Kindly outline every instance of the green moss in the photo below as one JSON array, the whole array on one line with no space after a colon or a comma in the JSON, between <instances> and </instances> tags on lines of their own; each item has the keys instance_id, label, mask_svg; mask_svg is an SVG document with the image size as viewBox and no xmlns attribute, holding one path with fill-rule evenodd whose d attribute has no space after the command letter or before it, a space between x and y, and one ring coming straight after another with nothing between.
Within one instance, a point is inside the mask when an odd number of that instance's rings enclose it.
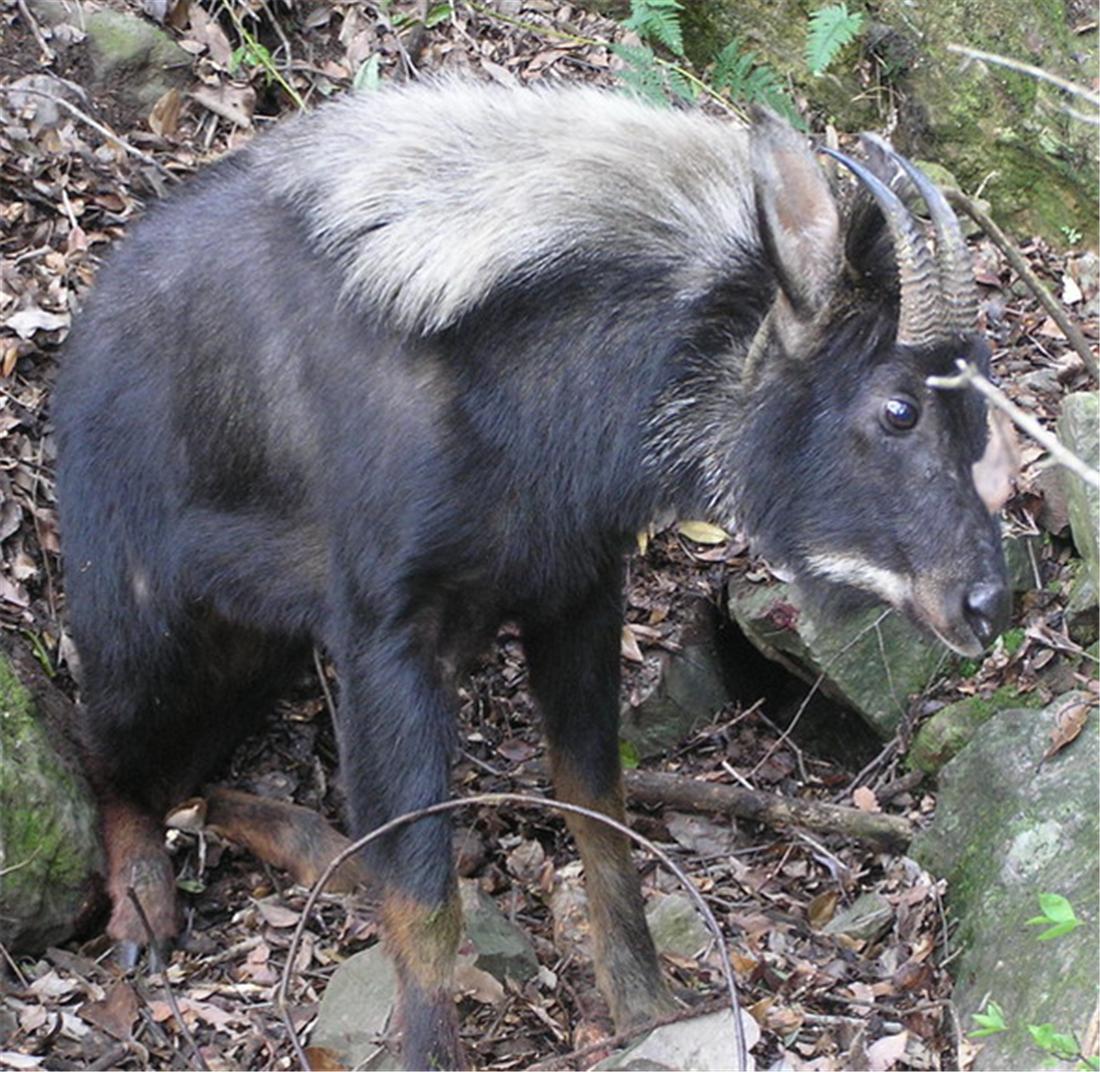
<instances>
[{"instance_id":1,"label":"green moss","mask_svg":"<svg viewBox=\"0 0 1100 1072\"><path fill-rule=\"evenodd\" d=\"M1091 242L1097 235L1096 135L1094 128L1065 116L1057 90L1031 77L999 67L968 64L946 50L946 44L960 42L997 54L1019 59L1079 83L1089 83L1096 58L1094 36L1073 35L1062 0L952 0L915 6L910 0L883 0L872 10L855 0L848 7L868 14L867 28L857 46L871 63L841 62L817 79L809 74L803 56L809 12L822 5L798 0L705 0L683 6L686 52L701 70L733 38L787 78L814 111L846 131L881 127L887 118L899 117L898 147L934 157L952 170L966 190L982 187L996 218L1017 232L1037 232L1062 245L1062 227L1076 228ZM593 3L597 7L615 13L615 4Z\"/></svg>"},{"instance_id":2,"label":"green moss","mask_svg":"<svg viewBox=\"0 0 1100 1072\"><path fill-rule=\"evenodd\" d=\"M912 743L908 756L908 766L930 773L935 773L970 741L979 728L996 713L1019 703L1021 697L1012 686L1004 686L988 697L973 696L944 707L921 726Z\"/></svg>"},{"instance_id":3,"label":"green moss","mask_svg":"<svg viewBox=\"0 0 1100 1072\"><path fill-rule=\"evenodd\" d=\"M36 714L33 696L17 677L7 658L0 652L0 796L0 940L30 950L65 937L87 895L89 883L100 862L95 809L83 784L59 758Z\"/></svg>"}]
</instances>

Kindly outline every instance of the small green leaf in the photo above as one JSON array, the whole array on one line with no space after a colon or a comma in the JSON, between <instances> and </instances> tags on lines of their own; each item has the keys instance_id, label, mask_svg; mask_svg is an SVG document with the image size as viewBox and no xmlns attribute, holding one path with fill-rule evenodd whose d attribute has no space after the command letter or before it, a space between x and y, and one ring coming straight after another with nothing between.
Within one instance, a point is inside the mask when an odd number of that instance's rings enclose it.
<instances>
[{"instance_id":1,"label":"small green leaf","mask_svg":"<svg viewBox=\"0 0 1100 1072\"><path fill-rule=\"evenodd\" d=\"M616 44L611 47L612 53L624 61L626 66L617 72L617 77L632 94L652 104L666 107L670 104L664 73L652 50L644 46L639 47Z\"/></svg>"},{"instance_id":2,"label":"small green leaf","mask_svg":"<svg viewBox=\"0 0 1100 1072\"><path fill-rule=\"evenodd\" d=\"M626 28L634 31L644 40L654 41L663 45L677 56L684 57L684 48L679 13L683 8L679 0L631 0L631 15L623 24Z\"/></svg>"},{"instance_id":3,"label":"small green leaf","mask_svg":"<svg viewBox=\"0 0 1100 1072\"><path fill-rule=\"evenodd\" d=\"M1079 1048L1073 1036L1058 1032L1050 1022L1040 1025L1028 1025L1028 1030L1033 1040L1038 1046L1054 1056L1063 1059L1070 1059L1077 1056Z\"/></svg>"},{"instance_id":4,"label":"small green leaf","mask_svg":"<svg viewBox=\"0 0 1100 1072\"><path fill-rule=\"evenodd\" d=\"M454 11L453 4L448 2L437 5L427 12L424 18L423 23L426 28L431 28L453 17Z\"/></svg>"},{"instance_id":5,"label":"small green leaf","mask_svg":"<svg viewBox=\"0 0 1100 1072\"><path fill-rule=\"evenodd\" d=\"M372 53L360 66L353 81L353 90L369 92L377 90L381 84L381 76L380 71L381 57L379 53Z\"/></svg>"},{"instance_id":6,"label":"small green leaf","mask_svg":"<svg viewBox=\"0 0 1100 1072\"><path fill-rule=\"evenodd\" d=\"M1046 941L1069 933L1081 925L1081 921L1077 918L1070 902L1063 895L1050 893L1040 893L1038 897L1043 915L1030 918L1026 921L1026 925L1047 926L1047 930L1037 936L1039 941Z\"/></svg>"},{"instance_id":7,"label":"small green leaf","mask_svg":"<svg viewBox=\"0 0 1100 1072\"><path fill-rule=\"evenodd\" d=\"M1062 895L1054 893L1039 893L1038 898L1041 909L1048 920L1059 923L1068 922L1078 923L1077 918L1070 902Z\"/></svg>"},{"instance_id":8,"label":"small green leaf","mask_svg":"<svg viewBox=\"0 0 1100 1072\"><path fill-rule=\"evenodd\" d=\"M195 895L203 893L206 888L205 884L199 878L178 878L176 884L177 888L191 894Z\"/></svg>"},{"instance_id":9,"label":"small green leaf","mask_svg":"<svg viewBox=\"0 0 1100 1072\"><path fill-rule=\"evenodd\" d=\"M640 764L640 756L636 747L632 742L624 740L620 740L619 745L620 758L622 765L625 769L636 769Z\"/></svg>"},{"instance_id":10,"label":"small green leaf","mask_svg":"<svg viewBox=\"0 0 1100 1072\"><path fill-rule=\"evenodd\" d=\"M972 1038L980 1038L1008 1030L1008 1026L1005 1021L1002 1007L997 1003L991 1000L986 1003L984 1012L971 1014L979 1028L968 1033Z\"/></svg>"}]
</instances>

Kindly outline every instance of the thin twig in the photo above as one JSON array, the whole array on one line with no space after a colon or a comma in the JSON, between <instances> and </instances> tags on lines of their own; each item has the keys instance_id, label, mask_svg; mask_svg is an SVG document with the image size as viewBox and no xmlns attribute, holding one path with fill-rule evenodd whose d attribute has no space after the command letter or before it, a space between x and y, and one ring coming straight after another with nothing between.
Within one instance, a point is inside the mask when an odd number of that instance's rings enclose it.
<instances>
[{"instance_id":1,"label":"thin twig","mask_svg":"<svg viewBox=\"0 0 1100 1072\"><path fill-rule=\"evenodd\" d=\"M24 0L17 0L17 5L21 15L29 27L48 64L52 64L56 58L56 54L46 40L37 21Z\"/></svg>"},{"instance_id":2,"label":"thin twig","mask_svg":"<svg viewBox=\"0 0 1100 1072\"><path fill-rule=\"evenodd\" d=\"M996 54L960 45L947 44L948 51L968 57L1008 68L1054 85L1066 92L1081 99L1100 109L1100 95L1086 88L1036 66ZM1097 123L1095 116L1091 121Z\"/></svg>"},{"instance_id":3,"label":"thin twig","mask_svg":"<svg viewBox=\"0 0 1100 1072\"><path fill-rule=\"evenodd\" d=\"M51 101L66 110L73 116L119 146L126 152L148 165L153 167L165 177L174 182L180 181L178 176L152 157L128 143L125 139L65 99L54 94L24 86L0 86L0 90L9 94L28 93Z\"/></svg>"},{"instance_id":4,"label":"thin twig","mask_svg":"<svg viewBox=\"0 0 1100 1072\"><path fill-rule=\"evenodd\" d=\"M334 857L311 889L286 954L286 961L275 996L276 1004L298 1061L305 1067L310 1067L290 1015L288 992L300 944L314 907L324 887L342 862L372 842L420 819L472 806L494 806L511 805L530 806L582 816L606 825L653 855L670 870L683 886L703 917L708 928L715 937L734 1021L735 1046L733 1068L747 1068L748 1054L737 994L736 982L721 930L709 906L692 881L668 854L653 842L606 815L575 804L519 793L490 793L445 801L397 816L349 845Z\"/></svg>"},{"instance_id":5,"label":"thin twig","mask_svg":"<svg viewBox=\"0 0 1100 1072\"><path fill-rule=\"evenodd\" d=\"M1100 371L1088 341L1078 327L1066 313L1061 304L1035 274L1012 242L996 223L978 204L975 200L956 188L946 187L944 193L949 202L961 209L975 221L1002 252L1015 272L1033 293L1073 347L1094 380L1100 380Z\"/></svg>"},{"instance_id":6,"label":"thin twig","mask_svg":"<svg viewBox=\"0 0 1100 1072\"><path fill-rule=\"evenodd\" d=\"M929 386L942 389L956 389L969 386L974 388L988 400L991 405L1003 412L1020 428L1033 438L1049 452L1052 458L1090 485L1100 489L1100 473L1066 448L1059 440L1040 425L1038 421L1018 408L971 364L962 359L956 359L956 366L960 370L957 376L931 376L925 380Z\"/></svg>"},{"instance_id":7,"label":"thin twig","mask_svg":"<svg viewBox=\"0 0 1100 1072\"><path fill-rule=\"evenodd\" d=\"M888 607L872 622L861 630L826 662L787 727L779 737L769 748L748 774L750 780L762 766L787 739L793 731L807 708L812 698L824 683L828 670L871 630L877 629L881 622L893 611Z\"/></svg>"},{"instance_id":8,"label":"thin twig","mask_svg":"<svg viewBox=\"0 0 1100 1072\"><path fill-rule=\"evenodd\" d=\"M179 1024L180 1030L190 1049L197 1066L204 1072L211 1072L199 1048L196 1039L186 1023L169 980L166 959L161 957L162 963L159 972L168 1003L175 1018ZM156 937L143 907L133 887L127 887L127 896L132 903L147 935L150 950L157 950Z\"/></svg>"}]
</instances>

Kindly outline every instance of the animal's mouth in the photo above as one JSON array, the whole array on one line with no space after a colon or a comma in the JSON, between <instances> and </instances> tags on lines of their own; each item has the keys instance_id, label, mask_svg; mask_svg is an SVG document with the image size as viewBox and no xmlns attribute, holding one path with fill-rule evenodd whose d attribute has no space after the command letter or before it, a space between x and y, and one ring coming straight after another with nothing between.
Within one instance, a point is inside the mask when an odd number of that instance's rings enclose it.
<instances>
[{"instance_id":1,"label":"animal's mouth","mask_svg":"<svg viewBox=\"0 0 1100 1072\"><path fill-rule=\"evenodd\" d=\"M909 616L954 652L967 657L979 656L1007 625L1010 608L1010 595L1002 581L965 581L933 575L914 577L883 568L851 554L817 554L808 557L807 565L818 576L871 593Z\"/></svg>"},{"instance_id":2,"label":"animal's mouth","mask_svg":"<svg viewBox=\"0 0 1100 1072\"><path fill-rule=\"evenodd\" d=\"M981 655L986 646L965 621L952 621L944 612L943 604L938 603L930 605L913 598L907 609L915 620L934 635L938 640L957 654L971 658Z\"/></svg>"},{"instance_id":3,"label":"animal's mouth","mask_svg":"<svg viewBox=\"0 0 1100 1072\"><path fill-rule=\"evenodd\" d=\"M972 658L981 655L1008 624L1011 608L1011 595L1003 581L984 580L962 584L942 584L933 579L919 578L912 587L912 616L931 631L939 640L958 654Z\"/></svg>"}]
</instances>

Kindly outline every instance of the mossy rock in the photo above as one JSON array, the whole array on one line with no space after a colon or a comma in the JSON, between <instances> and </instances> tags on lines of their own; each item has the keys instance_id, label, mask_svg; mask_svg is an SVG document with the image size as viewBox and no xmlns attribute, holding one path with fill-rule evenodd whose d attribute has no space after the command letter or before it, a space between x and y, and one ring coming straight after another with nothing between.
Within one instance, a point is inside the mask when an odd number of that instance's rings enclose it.
<instances>
[{"instance_id":1,"label":"mossy rock","mask_svg":"<svg viewBox=\"0 0 1100 1072\"><path fill-rule=\"evenodd\" d=\"M947 705L922 724L915 737L909 751L908 762L910 766L928 773L935 773L967 744L981 726L999 711L1020 703L1020 697L1014 688L1004 686L988 697L973 696Z\"/></svg>"},{"instance_id":2,"label":"mossy rock","mask_svg":"<svg viewBox=\"0 0 1100 1072\"><path fill-rule=\"evenodd\" d=\"M98 814L88 788L65 749L57 728L69 701L51 685L27 654L12 645L0 649L0 943L17 952L36 953L73 935L94 911L99 899L102 858L98 836Z\"/></svg>"},{"instance_id":3,"label":"mossy rock","mask_svg":"<svg viewBox=\"0 0 1100 1072\"><path fill-rule=\"evenodd\" d=\"M942 672L951 658L949 651L899 614L877 607L841 620L819 620L807 611L795 587L779 582L758 585L742 578L732 578L727 591L728 611L751 643L761 652L811 684L820 680L821 692L858 713L882 739L891 738L907 710L909 697L924 691Z\"/></svg>"},{"instance_id":4,"label":"mossy rock","mask_svg":"<svg viewBox=\"0 0 1100 1072\"><path fill-rule=\"evenodd\" d=\"M847 6L868 16L862 33L821 76L811 76L804 57L809 15L824 4L807 0L703 0L685 5L681 15L687 53L701 69L733 38L780 74L800 100L843 130L879 129L888 118L896 118L895 145L909 156L934 159L949 168L968 191L981 187L997 218L1014 232L1038 232L1061 244L1073 230L1093 242L1097 234L1096 128L1067 116L1059 91L1047 83L1003 68L972 62L947 51L948 44L960 44L1019 60L1088 87L1096 64L1096 34L1075 34L1063 0L946 0L933 4L914 4L909 0L885 0L873 6L853 0ZM591 2L606 13L620 17L623 5Z\"/></svg>"},{"instance_id":5,"label":"mossy rock","mask_svg":"<svg viewBox=\"0 0 1100 1072\"><path fill-rule=\"evenodd\" d=\"M1073 541L1084 561L1094 587L1100 587L1100 532L1100 492L1074 474L1066 473L1064 477ZM1100 395L1094 391L1082 391L1065 396L1057 425L1057 432L1064 445L1093 468L1100 468Z\"/></svg>"},{"instance_id":6,"label":"mossy rock","mask_svg":"<svg viewBox=\"0 0 1100 1072\"><path fill-rule=\"evenodd\" d=\"M89 15L84 26L96 85L111 92L136 109L147 112L168 89L185 87L191 79L192 57L175 42L165 31L134 15L106 9Z\"/></svg>"},{"instance_id":7,"label":"mossy rock","mask_svg":"<svg viewBox=\"0 0 1100 1072\"><path fill-rule=\"evenodd\" d=\"M1100 867L1095 849L1100 835L1100 807L1096 775L1100 754L1095 698L1086 692L1062 696L1042 710L1011 708L999 712L978 729L969 744L940 773L938 806L934 824L914 841L910 854L934 874L947 879L949 912L958 921L955 1000L964 1032L974 1029L973 1017L991 999L1001 1006L1010 1030L985 1038L975 1069L1032 1069L1044 1067L1044 1054L1035 1047L1026 1025L1054 1024L1055 1029L1085 1039L1096 1004L1100 975L1096 954L1100 913ZM1082 926L1051 941L1038 941L1039 929L1027 921L1039 914L1038 895L1056 893L1068 898ZM1075 705L1085 705L1089 719L1079 736L1053 755L1046 755L1057 719Z\"/></svg>"}]
</instances>

